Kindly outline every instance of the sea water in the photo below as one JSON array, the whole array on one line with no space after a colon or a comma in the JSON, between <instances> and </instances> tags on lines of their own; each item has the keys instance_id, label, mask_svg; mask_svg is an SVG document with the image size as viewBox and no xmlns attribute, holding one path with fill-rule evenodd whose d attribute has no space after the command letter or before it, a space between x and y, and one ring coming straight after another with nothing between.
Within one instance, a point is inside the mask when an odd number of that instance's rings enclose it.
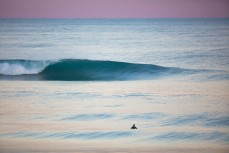
<instances>
[{"instance_id":1,"label":"sea water","mask_svg":"<svg viewBox=\"0 0 229 153\"><path fill-rule=\"evenodd\" d=\"M171 151L200 149L196 151L217 152L227 152L229 140L229 29L229 19L0 19L0 152L91 152L103 149L115 152L126 152L132 150L142 149L149 152ZM134 130L129 129L134 123L138 129Z\"/></svg>"}]
</instances>

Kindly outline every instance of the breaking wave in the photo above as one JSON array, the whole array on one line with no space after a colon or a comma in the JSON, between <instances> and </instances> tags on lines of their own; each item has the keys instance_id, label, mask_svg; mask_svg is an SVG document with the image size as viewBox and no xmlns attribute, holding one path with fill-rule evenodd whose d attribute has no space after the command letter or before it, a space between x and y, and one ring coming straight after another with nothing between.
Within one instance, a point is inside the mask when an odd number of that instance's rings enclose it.
<instances>
[{"instance_id":1,"label":"breaking wave","mask_svg":"<svg viewBox=\"0 0 229 153\"><path fill-rule=\"evenodd\" d=\"M15 75L32 74L37 74L44 70L44 68L51 64L51 61L40 61L22 60L0 60L0 74L3 75Z\"/></svg>"},{"instance_id":2,"label":"breaking wave","mask_svg":"<svg viewBox=\"0 0 229 153\"><path fill-rule=\"evenodd\" d=\"M153 79L151 78L166 76L170 74L175 74L180 73L184 71L184 69L174 68L148 64L140 64L112 61L85 60L77 59L63 59L65 60L51 61L43 61L21 60L0 60L0 79L31 80L51 80L74 81L82 81L105 80L125 80L148 79Z\"/></svg>"}]
</instances>

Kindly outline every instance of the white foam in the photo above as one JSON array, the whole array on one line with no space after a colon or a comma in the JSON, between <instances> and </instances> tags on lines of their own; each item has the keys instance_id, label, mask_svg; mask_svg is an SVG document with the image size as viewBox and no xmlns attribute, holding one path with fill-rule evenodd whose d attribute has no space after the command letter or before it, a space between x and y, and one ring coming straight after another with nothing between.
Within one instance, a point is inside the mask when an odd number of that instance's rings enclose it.
<instances>
[{"instance_id":1,"label":"white foam","mask_svg":"<svg viewBox=\"0 0 229 153\"><path fill-rule=\"evenodd\" d=\"M47 62L37 62L21 63L14 63L2 62L4 63L0 63L0 74L5 75L15 75L32 74L37 74L41 72L48 64Z\"/></svg>"}]
</instances>

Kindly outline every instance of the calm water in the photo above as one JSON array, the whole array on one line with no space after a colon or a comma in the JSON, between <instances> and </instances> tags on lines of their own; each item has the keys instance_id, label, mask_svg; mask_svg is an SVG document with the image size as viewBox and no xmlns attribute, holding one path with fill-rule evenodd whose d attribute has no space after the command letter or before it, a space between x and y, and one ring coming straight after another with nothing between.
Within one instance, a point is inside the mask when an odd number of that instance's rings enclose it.
<instances>
[{"instance_id":1,"label":"calm water","mask_svg":"<svg viewBox=\"0 0 229 153\"><path fill-rule=\"evenodd\" d=\"M149 149L162 148L208 148L213 151L216 147L222 152L228 152L229 134L229 24L229 19L0 19L0 26L0 152L7 152L13 151L30 152L39 151L44 152L65 150L60 146L67 146L72 149L99 148L108 148L112 149L119 148L145 148ZM129 129L133 124L137 126L137 130ZM27 145L34 146L29 149Z\"/></svg>"}]
</instances>

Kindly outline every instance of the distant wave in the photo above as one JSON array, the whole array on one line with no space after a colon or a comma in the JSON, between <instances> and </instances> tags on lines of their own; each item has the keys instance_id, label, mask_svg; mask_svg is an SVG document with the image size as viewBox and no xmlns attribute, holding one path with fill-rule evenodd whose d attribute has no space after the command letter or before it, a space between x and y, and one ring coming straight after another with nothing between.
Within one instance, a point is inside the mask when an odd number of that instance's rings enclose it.
<instances>
[{"instance_id":1,"label":"distant wave","mask_svg":"<svg viewBox=\"0 0 229 153\"><path fill-rule=\"evenodd\" d=\"M121 119L130 120L135 120L133 121L140 120L151 120L155 122L156 122L162 126L182 126L186 125L210 127L229 127L229 117L221 114L211 114L207 113L197 114L184 115L178 116L180 115L166 114L157 112L153 112L151 113L135 114L126 116Z\"/></svg>"},{"instance_id":2,"label":"distant wave","mask_svg":"<svg viewBox=\"0 0 229 153\"><path fill-rule=\"evenodd\" d=\"M106 114L107 113L103 114L83 114L75 115L62 119L63 120L71 120L86 121L91 120L104 119L108 119L114 117L114 115L110 114Z\"/></svg>"},{"instance_id":3,"label":"distant wave","mask_svg":"<svg viewBox=\"0 0 229 153\"><path fill-rule=\"evenodd\" d=\"M137 133L130 131L87 131L77 132L73 131L59 132L45 132L39 131L41 132L35 131L17 131L19 132L10 133L6 133L0 134L1 139L2 138L22 138L43 139L68 139L89 140L93 140L97 139L104 140L116 139L131 138L135 138L133 139L140 138L142 142L143 141L153 140L153 141L157 140L158 141L198 141L213 141L217 142L226 143L227 144L229 140L229 136L228 133L219 132L215 131L211 132L201 132L203 133L195 132L187 132L183 131L179 132L174 131L162 133L151 135L148 133L141 132L137 134ZM146 137L145 140L141 138ZM141 137L138 136L141 135Z\"/></svg>"},{"instance_id":4,"label":"distant wave","mask_svg":"<svg viewBox=\"0 0 229 153\"><path fill-rule=\"evenodd\" d=\"M165 67L157 65L145 64L138 64L122 62L114 61L105 61L91 60L69 59L63 59L65 60L51 61L43 61L21 60L0 60L0 79L25 80L51 80L74 81L82 81L105 80L125 80L148 79L152 79L152 78L165 76L171 74L175 74L180 73L184 71L184 69L175 68L169 67Z\"/></svg>"},{"instance_id":5,"label":"distant wave","mask_svg":"<svg viewBox=\"0 0 229 153\"><path fill-rule=\"evenodd\" d=\"M71 131L65 132L31 132L21 131L23 132L8 133L4 134L0 134L0 137L17 138L40 138L65 139L80 139L85 140L102 139L114 139L130 137L134 135L134 133L127 131L104 131L78 132L69 132Z\"/></svg>"},{"instance_id":6,"label":"distant wave","mask_svg":"<svg viewBox=\"0 0 229 153\"><path fill-rule=\"evenodd\" d=\"M189 132L170 132L166 133L162 133L162 134L149 138L152 140L167 141L194 141L198 140L207 141L216 141L228 143L229 139L229 137L228 133L216 132L207 132L203 133Z\"/></svg>"}]
</instances>

